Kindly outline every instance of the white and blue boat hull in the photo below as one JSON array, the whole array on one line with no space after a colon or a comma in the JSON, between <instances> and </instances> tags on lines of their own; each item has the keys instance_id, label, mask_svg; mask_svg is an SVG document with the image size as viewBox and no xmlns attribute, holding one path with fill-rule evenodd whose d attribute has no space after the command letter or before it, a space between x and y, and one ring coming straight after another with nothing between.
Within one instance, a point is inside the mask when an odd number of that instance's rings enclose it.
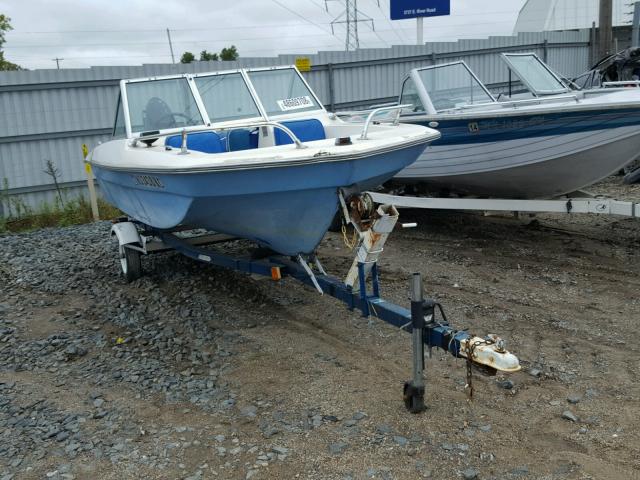
<instances>
[{"instance_id":1,"label":"white and blue boat hull","mask_svg":"<svg viewBox=\"0 0 640 480\"><path fill-rule=\"evenodd\" d=\"M389 150L341 160L309 162L261 168L188 172L172 171L166 172L141 169L111 169L94 164L94 171L106 199L132 218L157 229L170 230L182 225L206 229L252 240L283 255L309 254L316 248L330 225L338 207L338 188L352 186L365 190L379 185L413 162L427 146L425 139L420 142Z\"/></svg>"}]
</instances>

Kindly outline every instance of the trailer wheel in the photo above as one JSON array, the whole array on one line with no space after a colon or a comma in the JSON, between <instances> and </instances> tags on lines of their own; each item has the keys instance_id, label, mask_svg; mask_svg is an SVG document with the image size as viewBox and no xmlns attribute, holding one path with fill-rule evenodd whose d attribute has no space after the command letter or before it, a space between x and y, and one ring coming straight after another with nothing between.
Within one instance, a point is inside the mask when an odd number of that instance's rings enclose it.
<instances>
[{"instance_id":1,"label":"trailer wheel","mask_svg":"<svg viewBox=\"0 0 640 480\"><path fill-rule=\"evenodd\" d=\"M127 282L131 282L138 279L142 276L141 256L140 252L131 248L127 248L126 245L119 245L119 255L122 272Z\"/></svg>"}]
</instances>

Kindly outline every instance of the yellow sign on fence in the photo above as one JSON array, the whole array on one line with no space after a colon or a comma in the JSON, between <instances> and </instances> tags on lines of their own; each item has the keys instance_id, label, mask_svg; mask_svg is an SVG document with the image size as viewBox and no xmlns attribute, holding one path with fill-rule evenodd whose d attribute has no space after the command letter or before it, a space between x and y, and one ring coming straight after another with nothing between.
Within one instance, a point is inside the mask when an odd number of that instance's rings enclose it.
<instances>
[{"instance_id":1,"label":"yellow sign on fence","mask_svg":"<svg viewBox=\"0 0 640 480\"><path fill-rule=\"evenodd\" d=\"M295 59L295 64L299 71L303 72L307 72L311 71L311 61L309 57L299 57Z\"/></svg>"}]
</instances>

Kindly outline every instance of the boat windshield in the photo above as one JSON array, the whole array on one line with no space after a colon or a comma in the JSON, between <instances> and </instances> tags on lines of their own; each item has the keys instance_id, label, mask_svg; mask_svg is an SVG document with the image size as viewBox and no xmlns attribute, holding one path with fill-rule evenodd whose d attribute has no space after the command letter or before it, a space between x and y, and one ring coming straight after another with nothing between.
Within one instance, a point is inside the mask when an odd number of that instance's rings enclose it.
<instances>
[{"instance_id":1,"label":"boat windshield","mask_svg":"<svg viewBox=\"0 0 640 480\"><path fill-rule=\"evenodd\" d=\"M200 76L195 78L195 83L211 122L219 122L249 118L260 117L260 112L241 74L238 72L234 73L222 74L208 76Z\"/></svg>"},{"instance_id":2,"label":"boat windshield","mask_svg":"<svg viewBox=\"0 0 640 480\"><path fill-rule=\"evenodd\" d=\"M186 78L166 79L127 83L126 94L129 117L132 132L142 132L185 127L205 124L198 108L193 94Z\"/></svg>"},{"instance_id":3,"label":"boat windshield","mask_svg":"<svg viewBox=\"0 0 640 480\"><path fill-rule=\"evenodd\" d=\"M452 64L438 65L418 70L419 77L436 111L441 111L474 104L493 102L494 99L483 85L463 62L458 62Z\"/></svg>"},{"instance_id":4,"label":"boat windshield","mask_svg":"<svg viewBox=\"0 0 640 480\"><path fill-rule=\"evenodd\" d=\"M503 52L502 57L507 64L510 70L518 77L535 96L567 93L569 90L559 77L552 72L550 68L533 53L523 54L504 54Z\"/></svg>"},{"instance_id":5,"label":"boat windshield","mask_svg":"<svg viewBox=\"0 0 640 480\"><path fill-rule=\"evenodd\" d=\"M167 77L127 80L121 82L121 104L118 108L113 136L121 135L124 129L129 137L164 131L179 130L189 127L199 127L228 122L247 123L264 121L272 116L290 115L324 109L295 67L278 67L269 69L241 70L195 74L184 74Z\"/></svg>"},{"instance_id":6,"label":"boat windshield","mask_svg":"<svg viewBox=\"0 0 640 480\"><path fill-rule=\"evenodd\" d=\"M301 112L320 109L320 107L311 91L302 80L296 70L292 68L287 69L252 71L248 72L249 77L263 105L267 115L280 115L295 112Z\"/></svg>"}]
</instances>

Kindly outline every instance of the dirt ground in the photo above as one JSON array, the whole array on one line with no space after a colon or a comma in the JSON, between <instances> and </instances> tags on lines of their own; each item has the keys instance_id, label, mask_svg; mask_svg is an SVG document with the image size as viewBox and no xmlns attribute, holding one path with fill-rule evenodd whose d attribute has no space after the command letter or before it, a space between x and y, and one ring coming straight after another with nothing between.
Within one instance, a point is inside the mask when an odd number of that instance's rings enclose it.
<instances>
[{"instance_id":1,"label":"dirt ground","mask_svg":"<svg viewBox=\"0 0 640 480\"><path fill-rule=\"evenodd\" d=\"M640 478L640 347L633 332L640 323L640 221L634 219L557 215L515 218L455 212L402 210L401 221L418 221L415 229L394 232L387 244L381 263L382 296L408 307L408 278L412 272L422 272L427 294L441 301L452 324L478 334L497 333L507 340L509 349L521 359L522 372L494 377L474 376L475 396L471 402L465 397L465 363L436 350L426 366L427 411L415 416L403 409L402 383L411 377L410 336L378 320L369 321L290 279L276 284L198 264L171 253L143 259L146 278L129 286L118 276L115 255L108 242L87 253L103 252L95 263L80 255L68 255L68 272L91 267L98 279L94 288L109 288L104 292L80 287L57 292L36 282L26 285L16 268L5 265L2 282L12 287L0 293L16 342L0 343L0 351L24 352L19 345L63 332L71 336L103 331L108 345L89 347L89 353L49 373L45 364L26 369L0 365L0 381L11 393L11 404L24 409L31 400L45 399L60 416L72 411L81 418L77 451L53 440L26 442L28 427L18 429L10 420L12 409L5 410L0 439L20 446L0 461L0 478L159 479L462 479L581 479L616 480ZM197 400L172 401L149 387L110 374L110 361L155 361L167 371L183 371L184 361L126 340L137 327L122 328L116 309L108 320L94 321L108 303L154 302L171 315L161 321L191 342L194 330L181 331L191 311L175 310L188 297L205 296L214 310L196 321L208 325L220 359L215 381L231 398L223 408L201 408ZM352 258L340 235L329 233L318 253L328 271L337 276L345 274ZM640 200L640 186L621 186L619 176L597 185L593 191ZM118 415L103 429L93 410L99 397ZM184 358L207 349L208 341L190 343ZM100 226L106 237L109 225Z\"/></svg>"}]
</instances>

